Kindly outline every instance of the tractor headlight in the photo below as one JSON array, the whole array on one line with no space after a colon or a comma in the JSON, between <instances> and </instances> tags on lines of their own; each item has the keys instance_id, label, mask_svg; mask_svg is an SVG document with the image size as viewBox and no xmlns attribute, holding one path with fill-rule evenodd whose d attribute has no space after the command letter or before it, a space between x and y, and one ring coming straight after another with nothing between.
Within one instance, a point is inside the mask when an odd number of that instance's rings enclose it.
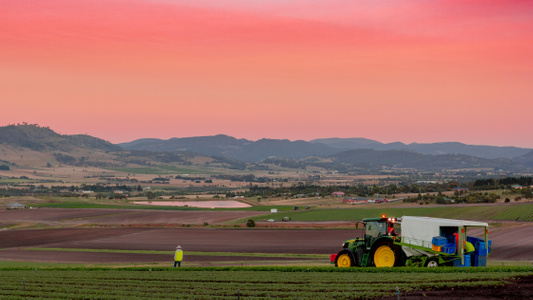
<instances>
[{"instance_id":1,"label":"tractor headlight","mask_svg":"<svg viewBox=\"0 0 533 300\"><path fill-rule=\"evenodd\" d=\"M344 243L342 247L344 248L348 248L349 247L349 243L347 242L348 243Z\"/></svg>"}]
</instances>

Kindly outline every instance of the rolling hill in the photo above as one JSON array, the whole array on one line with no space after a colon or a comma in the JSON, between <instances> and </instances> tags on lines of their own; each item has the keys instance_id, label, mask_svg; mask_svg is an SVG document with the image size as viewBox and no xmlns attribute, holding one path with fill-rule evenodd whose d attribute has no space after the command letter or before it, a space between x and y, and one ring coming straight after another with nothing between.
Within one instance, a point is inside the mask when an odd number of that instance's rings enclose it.
<instances>
[{"instance_id":1,"label":"rolling hill","mask_svg":"<svg viewBox=\"0 0 533 300\"><path fill-rule=\"evenodd\" d=\"M0 128L0 144L4 144L17 147L27 148L36 151L63 151L67 152L79 149L96 149L104 151L119 151L123 149L119 146L111 143L88 135L61 135L46 127L40 127L36 125L26 124L21 125L11 125Z\"/></svg>"},{"instance_id":2,"label":"rolling hill","mask_svg":"<svg viewBox=\"0 0 533 300\"><path fill-rule=\"evenodd\" d=\"M189 151L210 156L219 156L249 162L256 162L274 156L289 159L295 159L304 158L310 156L321 156L330 155L341 151L322 144L315 144L304 141L296 141L269 139L263 139L256 141L252 141L244 139L238 139L225 135L210 136L183 138L173 138L168 140L154 139L142 139L127 143L118 144L126 150L174 151Z\"/></svg>"},{"instance_id":3,"label":"rolling hill","mask_svg":"<svg viewBox=\"0 0 533 300\"><path fill-rule=\"evenodd\" d=\"M512 171L516 171L525 170L524 166L516 162L506 159L488 159L462 154L444 154L436 155L424 154L411 151L399 150L389 150L381 151L369 149L358 149L354 150L348 150L331 156L332 164L336 165L338 169L343 170L353 168L361 168L378 170L382 168L412 169L417 170L435 170L480 169L500 169Z\"/></svg>"},{"instance_id":4,"label":"rolling hill","mask_svg":"<svg viewBox=\"0 0 533 300\"><path fill-rule=\"evenodd\" d=\"M361 138L329 138L327 139L316 139L309 142L314 143L320 143L330 147L344 150L357 149L390 150L403 150L416 152L424 154L436 155L445 154L461 154L490 159L500 158L513 159L524 155L533 150L524 148L512 147L482 146L484 145L469 145L457 142L423 143L416 143L406 144L399 142L385 144L377 141Z\"/></svg>"},{"instance_id":5,"label":"rolling hill","mask_svg":"<svg viewBox=\"0 0 533 300\"><path fill-rule=\"evenodd\" d=\"M533 166L533 150L510 147L473 146L458 143L413 144L407 145L400 143L384 144L368 139L327 139L315 140L311 142L269 139L253 141L222 135L182 138L173 138L168 140L154 139L142 139L116 145L95 137L84 135L61 135L48 128L24 124L0 127L0 163L14 166L18 164L37 165L48 165L52 162L65 165L109 167L123 167L129 165L149 166L156 164L185 165L206 165L232 169L264 170L274 165L290 168L303 169L314 166L331 170L350 171L355 169L378 170L386 168L425 170L478 169L490 169L510 171L526 171ZM482 156L514 156L520 154L513 160L506 158L487 158ZM464 154L460 152L474 153L480 152L484 155ZM356 149L349 149L349 147L361 147ZM26 156L20 153L26 150ZM385 149L389 147L400 149Z\"/></svg>"}]
</instances>

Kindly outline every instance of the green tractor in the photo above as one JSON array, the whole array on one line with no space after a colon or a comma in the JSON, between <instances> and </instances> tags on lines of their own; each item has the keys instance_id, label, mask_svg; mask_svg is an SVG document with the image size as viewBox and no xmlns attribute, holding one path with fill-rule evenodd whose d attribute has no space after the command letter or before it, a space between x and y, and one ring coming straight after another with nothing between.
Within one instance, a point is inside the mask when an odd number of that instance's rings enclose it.
<instances>
[{"instance_id":1,"label":"green tractor","mask_svg":"<svg viewBox=\"0 0 533 300\"><path fill-rule=\"evenodd\" d=\"M382 267L407 266L418 266L435 267L444 265L465 267L472 266L485 266L487 257L490 253L491 243L488 239L488 224L483 222L422 217L403 216L402 218L388 218L383 214L380 218L369 218L355 224L357 228L361 223L365 226L364 236L344 241L341 252L331 255L331 261L337 267L369 266ZM467 230L473 233L484 237L467 236Z\"/></svg>"},{"instance_id":2,"label":"green tractor","mask_svg":"<svg viewBox=\"0 0 533 300\"><path fill-rule=\"evenodd\" d=\"M399 229L395 227L399 220L395 218L387 218L383 216L380 218L374 218L364 219L363 223L365 227L364 237L348 240L343 243L343 250L336 255L335 266L340 267L365 266L388 267L404 265L404 255L400 246L394 244L396 237L396 231ZM357 226L362 223L358 222Z\"/></svg>"}]
</instances>

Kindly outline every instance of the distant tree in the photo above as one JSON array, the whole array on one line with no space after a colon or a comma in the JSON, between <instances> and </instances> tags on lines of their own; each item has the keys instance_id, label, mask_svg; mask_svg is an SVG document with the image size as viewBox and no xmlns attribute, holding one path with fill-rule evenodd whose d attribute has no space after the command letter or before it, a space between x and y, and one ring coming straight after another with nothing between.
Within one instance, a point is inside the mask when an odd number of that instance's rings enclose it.
<instances>
[{"instance_id":1,"label":"distant tree","mask_svg":"<svg viewBox=\"0 0 533 300\"><path fill-rule=\"evenodd\" d=\"M256 225L254 220L250 219L249 219L246 224L246 227L255 227Z\"/></svg>"}]
</instances>

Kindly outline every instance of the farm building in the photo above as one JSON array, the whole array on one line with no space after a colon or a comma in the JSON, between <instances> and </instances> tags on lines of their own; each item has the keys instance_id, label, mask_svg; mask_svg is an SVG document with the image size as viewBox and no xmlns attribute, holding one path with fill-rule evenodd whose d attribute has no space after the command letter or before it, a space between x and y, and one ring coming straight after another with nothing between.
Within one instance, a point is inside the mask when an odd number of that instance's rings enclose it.
<instances>
[{"instance_id":1,"label":"farm building","mask_svg":"<svg viewBox=\"0 0 533 300\"><path fill-rule=\"evenodd\" d=\"M330 195L333 197L344 197L345 195L345 193L340 191L335 191L337 192L334 192Z\"/></svg>"},{"instance_id":2,"label":"farm building","mask_svg":"<svg viewBox=\"0 0 533 300\"><path fill-rule=\"evenodd\" d=\"M18 203L11 203L13 204L8 204L6 208L8 210L13 210L26 209L27 207L26 205Z\"/></svg>"},{"instance_id":3,"label":"farm building","mask_svg":"<svg viewBox=\"0 0 533 300\"><path fill-rule=\"evenodd\" d=\"M468 192L469 189L465 187L456 187L452 189L455 192L461 193L466 192Z\"/></svg>"},{"instance_id":4,"label":"farm building","mask_svg":"<svg viewBox=\"0 0 533 300\"><path fill-rule=\"evenodd\" d=\"M347 197L343 199L343 203L366 203L368 202L368 198L362 197L354 198Z\"/></svg>"}]
</instances>

